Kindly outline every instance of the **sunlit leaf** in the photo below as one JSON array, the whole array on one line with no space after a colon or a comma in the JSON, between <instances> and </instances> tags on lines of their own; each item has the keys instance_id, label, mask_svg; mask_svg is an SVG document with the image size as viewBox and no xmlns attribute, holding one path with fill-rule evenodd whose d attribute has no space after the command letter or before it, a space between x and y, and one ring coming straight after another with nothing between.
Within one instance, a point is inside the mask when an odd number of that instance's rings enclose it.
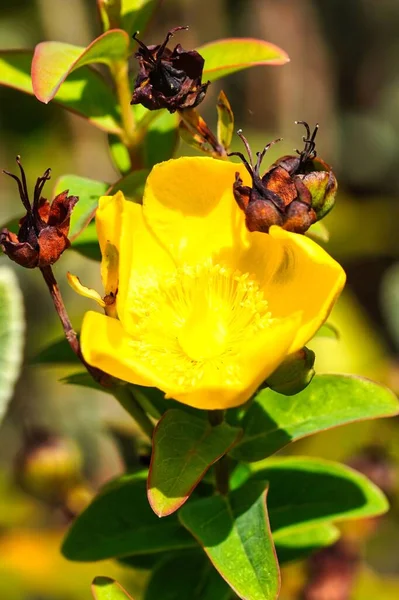
<instances>
[{"instance_id":1,"label":"sunlit leaf","mask_svg":"<svg viewBox=\"0 0 399 600\"><path fill-rule=\"evenodd\" d=\"M110 133L118 133L120 129L116 100L111 90L98 73L86 65L70 75L59 90L53 101L66 109L87 119L95 126ZM11 87L33 96L31 76L31 63L34 51L26 50L19 51L0 51L0 85Z\"/></svg>"},{"instance_id":2,"label":"sunlit leaf","mask_svg":"<svg viewBox=\"0 0 399 600\"><path fill-rule=\"evenodd\" d=\"M192 538L178 522L176 515L160 520L154 513L148 503L146 492L146 471L123 476L107 485L85 510L75 520L67 534L62 547L62 552L66 558L76 561L94 561L109 558L151 553L192 547L196 545Z\"/></svg>"},{"instance_id":3,"label":"sunlit leaf","mask_svg":"<svg viewBox=\"0 0 399 600\"><path fill-rule=\"evenodd\" d=\"M98 576L93 580L91 588L92 593L94 600L134 600L119 583L108 577Z\"/></svg>"},{"instance_id":4,"label":"sunlit leaf","mask_svg":"<svg viewBox=\"0 0 399 600\"><path fill-rule=\"evenodd\" d=\"M65 190L69 190L69 194L78 196L79 200L72 212L70 224L69 238L72 242L89 223L93 216L98 205L98 200L100 196L104 195L109 187L107 183L73 175L63 175L56 182L53 197Z\"/></svg>"},{"instance_id":5,"label":"sunlit leaf","mask_svg":"<svg viewBox=\"0 0 399 600\"><path fill-rule=\"evenodd\" d=\"M86 48L55 41L43 42L37 45L34 52L31 71L33 92L40 101L46 104L53 99L62 84L70 73L83 66L95 63L104 63L109 65L116 61L127 59L130 38L125 31L116 29L107 32L98 37Z\"/></svg>"},{"instance_id":6,"label":"sunlit leaf","mask_svg":"<svg viewBox=\"0 0 399 600\"><path fill-rule=\"evenodd\" d=\"M313 338L325 338L330 339L337 340L341 337L338 330L335 326L330 323L324 323L315 334Z\"/></svg>"},{"instance_id":7,"label":"sunlit leaf","mask_svg":"<svg viewBox=\"0 0 399 600\"><path fill-rule=\"evenodd\" d=\"M240 424L244 431L243 437L230 453L237 460L248 461L258 461L276 452L291 442L306 436L337 426L356 421L396 415L399 410L399 404L395 395L387 388L364 378L348 375L336 375L324 374L315 376L307 388L294 396L286 397L269 389L265 389L258 393Z\"/></svg>"},{"instance_id":8,"label":"sunlit leaf","mask_svg":"<svg viewBox=\"0 0 399 600\"><path fill-rule=\"evenodd\" d=\"M314 552L324 547L330 546L340 538L340 530L333 524L328 523L296 530L294 535L291 533L277 536L276 545L276 550L280 565L307 557Z\"/></svg>"},{"instance_id":9,"label":"sunlit leaf","mask_svg":"<svg viewBox=\"0 0 399 600\"><path fill-rule=\"evenodd\" d=\"M127 149L118 136L110 134L108 138L109 149L112 160L117 170L123 175L125 175L131 171L131 162L128 150Z\"/></svg>"},{"instance_id":10,"label":"sunlit leaf","mask_svg":"<svg viewBox=\"0 0 399 600\"><path fill-rule=\"evenodd\" d=\"M121 0L122 8L121 12L122 22L122 28L131 35L138 30L142 35L158 5L161 3L161 0Z\"/></svg>"},{"instance_id":11,"label":"sunlit leaf","mask_svg":"<svg viewBox=\"0 0 399 600\"><path fill-rule=\"evenodd\" d=\"M3 418L14 390L14 387L19 375L22 362L23 352L24 328L23 302L20 287L12 269L7 266L0 267L0 346L1 350L0 357L0 423Z\"/></svg>"},{"instance_id":12,"label":"sunlit leaf","mask_svg":"<svg viewBox=\"0 0 399 600\"><path fill-rule=\"evenodd\" d=\"M251 465L251 474L249 480L269 481L268 508L271 527L275 544L279 543L281 536L296 535L298 530L319 524L370 517L382 514L388 510L388 502L380 489L360 473L342 464L321 459L297 456L291 457L270 458Z\"/></svg>"},{"instance_id":13,"label":"sunlit leaf","mask_svg":"<svg viewBox=\"0 0 399 600\"><path fill-rule=\"evenodd\" d=\"M145 185L149 173L149 169L142 169L140 170L132 172L119 180L109 188L107 194L110 195L114 194L118 191L122 191L126 198L127 199L141 204Z\"/></svg>"},{"instance_id":14,"label":"sunlit leaf","mask_svg":"<svg viewBox=\"0 0 399 600\"><path fill-rule=\"evenodd\" d=\"M230 147L234 131L234 115L228 99L225 93L221 91L218 98L217 105L218 118L217 129L217 135L219 143L228 151Z\"/></svg>"},{"instance_id":15,"label":"sunlit leaf","mask_svg":"<svg viewBox=\"0 0 399 600\"><path fill-rule=\"evenodd\" d=\"M232 73L251 67L259 65L283 65L289 61L289 57L284 51L273 44L258 39L246 38L227 38L205 44L197 49L205 60L203 76L204 81L208 80L214 81Z\"/></svg>"},{"instance_id":16,"label":"sunlit leaf","mask_svg":"<svg viewBox=\"0 0 399 600\"><path fill-rule=\"evenodd\" d=\"M249 481L240 488L232 492L227 496L213 496L190 502L179 511L179 517L184 526L188 529L201 545L215 567L239 597L248 600L272 600L278 597L279 587L279 571L267 515L265 482Z\"/></svg>"},{"instance_id":17,"label":"sunlit leaf","mask_svg":"<svg viewBox=\"0 0 399 600\"><path fill-rule=\"evenodd\" d=\"M230 427L226 422L214 427L206 420L192 415L177 409L167 411L156 427L153 438L152 460L148 478L148 499L155 513L160 517L166 516L177 510L188 498L195 487L202 478L211 465L227 452L241 434L241 429Z\"/></svg>"},{"instance_id":18,"label":"sunlit leaf","mask_svg":"<svg viewBox=\"0 0 399 600\"><path fill-rule=\"evenodd\" d=\"M144 143L144 163L147 168L151 168L156 164L163 161L168 160L174 156L178 145L179 138L177 129L179 121L178 117L176 113L171 114L167 111L159 111L161 114L150 125Z\"/></svg>"}]
</instances>

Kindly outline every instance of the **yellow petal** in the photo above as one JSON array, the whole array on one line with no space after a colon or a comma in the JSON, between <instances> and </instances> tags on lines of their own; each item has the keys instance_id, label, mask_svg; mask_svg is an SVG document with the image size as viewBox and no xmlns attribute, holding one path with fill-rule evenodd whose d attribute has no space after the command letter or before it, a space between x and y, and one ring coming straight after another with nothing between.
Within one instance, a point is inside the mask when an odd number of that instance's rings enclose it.
<instances>
[{"instance_id":1,"label":"yellow petal","mask_svg":"<svg viewBox=\"0 0 399 600\"><path fill-rule=\"evenodd\" d=\"M124 206L127 202L121 192L117 192L114 196L102 196L99 201L99 206L96 212L96 228L102 255L101 270L101 275L104 288L106 295L115 295L118 289L119 246L120 242L122 215Z\"/></svg>"},{"instance_id":2,"label":"yellow petal","mask_svg":"<svg viewBox=\"0 0 399 600\"><path fill-rule=\"evenodd\" d=\"M133 202L125 201L123 211L120 242L119 287L117 298L117 308L119 317L128 330L132 330L132 321L134 310L133 298L137 292L137 287L147 285L155 275L160 276L164 271L172 272L175 268L173 261L166 251L152 234L144 220L142 206Z\"/></svg>"},{"instance_id":3,"label":"yellow petal","mask_svg":"<svg viewBox=\"0 0 399 600\"><path fill-rule=\"evenodd\" d=\"M199 263L211 257L218 259L222 252L236 245L245 231L244 214L234 200L232 189L237 170L242 174L243 179L249 180L243 166L206 157L184 157L156 165L149 175L143 197L144 216L151 230L167 249L178 263Z\"/></svg>"},{"instance_id":4,"label":"yellow petal","mask_svg":"<svg viewBox=\"0 0 399 600\"><path fill-rule=\"evenodd\" d=\"M69 284L75 292L84 297L94 300L97 304L103 308L105 307L105 302L97 291L91 288L89 288L83 285L78 277L68 272L67 275L67 279Z\"/></svg>"},{"instance_id":5,"label":"yellow petal","mask_svg":"<svg viewBox=\"0 0 399 600\"><path fill-rule=\"evenodd\" d=\"M145 364L137 362L130 344L131 338L125 331L120 321L93 311L89 311L84 316L81 333L81 345L83 356L87 363L98 368L111 375L124 381L146 386L155 386L161 389L165 386L165 382L161 380L157 374L151 371Z\"/></svg>"},{"instance_id":6,"label":"yellow petal","mask_svg":"<svg viewBox=\"0 0 399 600\"><path fill-rule=\"evenodd\" d=\"M324 250L316 243L306 236L285 231L278 227L271 227L269 236L283 248L283 253L278 267L265 285L265 292L273 317L284 317L298 310L303 311L302 321L294 341L290 348L290 353L302 348L313 336L322 323L327 319L336 300L344 286L346 278L343 268Z\"/></svg>"},{"instance_id":7,"label":"yellow petal","mask_svg":"<svg viewBox=\"0 0 399 600\"><path fill-rule=\"evenodd\" d=\"M170 390L166 395L186 404L201 409L226 409L243 404L252 396L267 377L272 374L285 358L296 334L301 318L301 313L297 313L288 318L280 321L264 331L242 346L240 354L237 358L237 366L240 371L239 381L231 384L225 379L225 373L218 379L218 371L210 371L198 387L190 391L176 391Z\"/></svg>"}]
</instances>

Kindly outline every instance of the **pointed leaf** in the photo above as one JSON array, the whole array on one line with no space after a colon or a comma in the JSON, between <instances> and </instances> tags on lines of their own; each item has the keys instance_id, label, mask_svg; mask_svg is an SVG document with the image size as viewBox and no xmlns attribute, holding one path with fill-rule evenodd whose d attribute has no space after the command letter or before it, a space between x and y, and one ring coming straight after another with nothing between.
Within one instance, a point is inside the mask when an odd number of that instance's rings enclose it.
<instances>
[{"instance_id":1,"label":"pointed leaf","mask_svg":"<svg viewBox=\"0 0 399 600\"><path fill-rule=\"evenodd\" d=\"M143 600L180 600L184 599L197 600L231 600L231 590L211 564L201 549L186 552L176 556L167 556L154 568Z\"/></svg>"},{"instance_id":2,"label":"pointed leaf","mask_svg":"<svg viewBox=\"0 0 399 600\"><path fill-rule=\"evenodd\" d=\"M327 374L315 376L307 388L294 396L285 397L269 389L262 390L257 396L240 423L244 430L244 436L230 454L239 461L258 461L276 452L291 442L309 435L340 425L356 421L391 416L398 414L399 405L396 396L387 388L364 378L348 375L332 375Z\"/></svg>"},{"instance_id":3,"label":"pointed leaf","mask_svg":"<svg viewBox=\"0 0 399 600\"><path fill-rule=\"evenodd\" d=\"M107 392L106 388L95 381L91 375L86 371L79 372L74 373L65 377L61 379L61 383L62 382L69 385L77 385L79 386L99 390L97 391Z\"/></svg>"},{"instance_id":4,"label":"pointed leaf","mask_svg":"<svg viewBox=\"0 0 399 600\"><path fill-rule=\"evenodd\" d=\"M160 517L169 515L182 506L211 465L227 452L238 439L242 430L229 426L226 422L214 427L206 420L194 416L177 409L173 409L166 412L156 427L153 438L152 457L148 480L148 499L153 510Z\"/></svg>"},{"instance_id":5,"label":"pointed leaf","mask_svg":"<svg viewBox=\"0 0 399 600\"><path fill-rule=\"evenodd\" d=\"M89 120L94 126L111 133L120 133L119 118L116 100L111 90L98 73L86 65L78 71L71 74L62 86L54 100L63 107ZM11 87L28 94L33 95L31 76L31 64L33 51L29 50L0 51L0 85Z\"/></svg>"},{"instance_id":6,"label":"pointed leaf","mask_svg":"<svg viewBox=\"0 0 399 600\"><path fill-rule=\"evenodd\" d=\"M314 223L306 233L306 235L317 242L327 243L330 239L330 235L328 230L326 226L321 221L317 221L319 222Z\"/></svg>"},{"instance_id":7,"label":"pointed leaf","mask_svg":"<svg viewBox=\"0 0 399 600\"><path fill-rule=\"evenodd\" d=\"M63 175L56 182L54 192L54 196L68 189L70 195L75 195L79 197L79 201L74 208L71 217L69 234L68 237L72 242L88 224L93 217L98 204L99 197L105 194L109 187L107 183L73 175Z\"/></svg>"},{"instance_id":8,"label":"pointed leaf","mask_svg":"<svg viewBox=\"0 0 399 600\"><path fill-rule=\"evenodd\" d=\"M232 492L227 497L215 496L190 502L179 511L180 520L202 546L215 567L238 596L245 600L271 600L278 597L279 587L279 571L269 525L266 507L266 493L264 481L249 481L239 489Z\"/></svg>"},{"instance_id":9,"label":"pointed leaf","mask_svg":"<svg viewBox=\"0 0 399 600\"><path fill-rule=\"evenodd\" d=\"M50 365L69 364L81 363L71 348L65 337L63 337L52 342L42 349L34 356L30 362L34 364L46 364Z\"/></svg>"},{"instance_id":10,"label":"pointed leaf","mask_svg":"<svg viewBox=\"0 0 399 600\"><path fill-rule=\"evenodd\" d=\"M214 81L232 73L251 67L259 65L282 65L289 62L289 57L283 50L273 44L258 39L248 38L227 38L205 44L197 49L205 60L203 75L203 81Z\"/></svg>"},{"instance_id":11,"label":"pointed leaf","mask_svg":"<svg viewBox=\"0 0 399 600\"><path fill-rule=\"evenodd\" d=\"M336 542L340 536L340 530L332 524L328 523L296 530L295 535L291 534L277 536L276 545L276 551L280 565L297 560L303 559L321 548L329 546Z\"/></svg>"},{"instance_id":12,"label":"pointed leaf","mask_svg":"<svg viewBox=\"0 0 399 600\"><path fill-rule=\"evenodd\" d=\"M1 350L0 359L0 424L5 414L21 369L23 355L24 325L23 303L21 291L16 277L12 269L7 266L0 267L0 346Z\"/></svg>"},{"instance_id":13,"label":"pointed leaf","mask_svg":"<svg viewBox=\"0 0 399 600\"><path fill-rule=\"evenodd\" d=\"M330 323L324 323L319 329L314 336L314 338L325 338L330 339L339 340L340 336L338 329L333 325Z\"/></svg>"},{"instance_id":14,"label":"pointed leaf","mask_svg":"<svg viewBox=\"0 0 399 600\"><path fill-rule=\"evenodd\" d=\"M219 95L217 103L218 120L217 127L217 135L219 143L228 151L230 147L234 131L234 115L230 104L226 95L222 90Z\"/></svg>"},{"instance_id":15,"label":"pointed leaf","mask_svg":"<svg viewBox=\"0 0 399 600\"><path fill-rule=\"evenodd\" d=\"M62 547L63 555L70 560L79 561L94 561L137 554L150 553L193 547L195 543L189 534L181 527L175 515L160 521L153 512L148 503L146 493L146 471L123 476L104 487L102 491L73 523L67 534Z\"/></svg>"},{"instance_id":16,"label":"pointed leaf","mask_svg":"<svg viewBox=\"0 0 399 600\"><path fill-rule=\"evenodd\" d=\"M275 543L279 542L281 536L296 535L298 528L310 527L319 523L377 516L387 511L388 503L383 493L362 474L344 465L330 461L305 457L284 457L268 459L251 465L252 474L249 481L253 480L268 481L270 488L268 500L269 517Z\"/></svg>"},{"instance_id":17,"label":"pointed leaf","mask_svg":"<svg viewBox=\"0 0 399 600\"><path fill-rule=\"evenodd\" d=\"M107 577L103 577L99 576L94 579L91 587L93 598L96 600L134 600L124 589L121 585L112 579Z\"/></svg>"},{"instance_id":18,"label":"pointed leaf","mask_svg":"<svg viewBox=\"0 0 399 600\"><path fill-rule=\"evenodd\" d=\"M38 100L46 104L53 99L62 84L71 72L83 66L94 63L104 63L109 65L116 61L127 60L130 39L125 31L115 29L107 32L98 37L86 48L55 41L43 42L36 46L33 57L31 74L33 91Z\"/></svg>"}]
</instances>

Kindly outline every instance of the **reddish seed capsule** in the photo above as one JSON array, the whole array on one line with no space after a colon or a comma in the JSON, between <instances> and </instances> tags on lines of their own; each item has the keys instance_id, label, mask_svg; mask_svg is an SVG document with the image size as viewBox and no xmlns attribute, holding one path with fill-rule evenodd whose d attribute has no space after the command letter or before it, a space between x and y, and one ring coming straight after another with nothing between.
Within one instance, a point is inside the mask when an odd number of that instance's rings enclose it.
<instances>
[{"instance_id":1,"label":"reddish seed capsule","mask_svg":"<svg viewBox=\"0 0 399 600\"><path fill-rule=\"evenodd\" d=\"M51 204L41 195L45 182L50 179L50 169L46 170L42 177L38 177L34 190L33 203L30 202L28 193L25 173L18 156L16 160L21 174L20 178L6 171L3 172L17 181L21 200L26 212L25 216L20 220L18 233L16 234L4 228L0 233L0 244L4 252L10 259L26 268L44 267L55 263L63 252L70 244L68 237L71 213L78 200L77 196L68 196L68 190L64 191L55 198Z\"/></svg>"},{"instance_id":2,"label":"reddish seed capsule","mask_svg":"<svg viewBox=\"0 0 399 600\"><path fill-rule=\"evenodd\" d=\"M147 46L137 38L137 32L132 36L139 43L139 48L135 55L139 63L139 72L135 84L131 104L141 104L150 110L165 108L172 113L178 110L195 107L204 99L209 83L201 83L204 64L204 59L196 50L186 51L179 44L172 50L166 47L169 40L177 31L187 29L187 27L177 27L169 31L162 45L153 45Z\"/></svg>"},{"instance_id":3,"label":"reddish seed capsule","mask_svg":"<svg viewBox=\"0 0 399 600\"><path fill-rule=\"evenodd\" d=\"M307 134L303 139L305 144L303 151L297 151L298 156L285 156L276 161L264 175L260 176L260 168L263 158L270 146L280 140L276 140L266 145L263 151L257 153L257 161L254 165L250 146L240 130L238 133L248 151L249 163L241 152L230 153L240 157L252 178L252 187L244 186L238 172L233 187L234 198L245 213L247 226L250 231L261 231L267 233L272 225L278 225L287 230L298 233L305 233L311 225L325 216L333 206L338 184L330 166L316 156L315 139L318 129L318 124L311 135L308 124L301 122L297 122L305 126Z\"/></svg>"}]
</instances>

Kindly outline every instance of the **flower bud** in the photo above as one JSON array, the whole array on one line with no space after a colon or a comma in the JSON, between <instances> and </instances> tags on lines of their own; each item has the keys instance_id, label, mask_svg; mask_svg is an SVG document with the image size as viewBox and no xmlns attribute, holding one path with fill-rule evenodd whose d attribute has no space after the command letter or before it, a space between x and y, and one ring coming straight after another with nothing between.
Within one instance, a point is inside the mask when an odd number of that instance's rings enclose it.
<instances>
[{"instance_id":1,"label":"flower bud","mask_svg":"<svg viewBox=\"0 0 399 600\"><path fill-rule=\"evenodd\" d=\"M4 228L0 233L0 244L5 254L12 260L22 266L27 268L44 267L55 263L63 252L70 244L68 237L71 213L78 200L77 196L68 196L68 190L64 191L55 198L51 204L40 195L45 184L50 178L50 169L46 170L42 177L38 177L34 191L34 196L32 205L29 199L25 174L18 155L16 160L21 172L21 178L6 171L3 172L17 181L21 200L27 214L20 221L18 235Z\"/></svg>"},{"instance_id":2,"label":"flower bud","mask_svg":"<svg viewBox=\"0 0 399 600\"><path fill-rule=\"evenodd\" d=\"M258 161L253 165L252 154L247 141L242 134L238 132L246 147L250 162L240 153L235 152L229 155L236 155L240 157L250 174L253 182L253 187L243 186L238 173L233 186L234 196L241 209L245 211L247 227L251 231L261 231L267 233L272 225L278 225L289 231L303 234L318 220L324 217L333 208L337 187L337 181L329 165L316 156L315 145L315 139L318 129L318 124L311 135L308 124L302 122L297 122L305 125L307 134L303 139L305 144L304 148L301 152L297 151L298 156L285 156L276 161L261 178L260 171L261 161L271 144L267 145L261 153L257 153Z\"/></svg>"},{"instance_id":3,"label":"flower bud","mask_svg":"<svg viewBox=\"0 0 399 600\"><path fill-rule=\"evenodd\" d=\"M286 359L271 376L267 379L266 383L272 390L284 395L289 396L297 394L306 388L312 380L315 373L314 369L315 355L313 351L305 347L304 348L286 358Z\"/></svg>"},{"instance_id":4,"label":"flower bud","mask_svg":"<svg viewBox=\"0 0 399 600\"><path fill-rule=\"evenodd\" d=\"M179 44L172 50L166 47L169 40L175 33L188 27L176 27L169 31L162 45L153 45L147 46L137 38L137 32L132 36L139 43L139 48L135 55L139 63L139 72L136 80L131 104L141 104L150 110L155 110L165 108L172 113L178 110L195 107L204 99L209 82L205 83L201 82L204 64L204 59L196 50L186 51Z\"/></svg>"}]
</instances>

